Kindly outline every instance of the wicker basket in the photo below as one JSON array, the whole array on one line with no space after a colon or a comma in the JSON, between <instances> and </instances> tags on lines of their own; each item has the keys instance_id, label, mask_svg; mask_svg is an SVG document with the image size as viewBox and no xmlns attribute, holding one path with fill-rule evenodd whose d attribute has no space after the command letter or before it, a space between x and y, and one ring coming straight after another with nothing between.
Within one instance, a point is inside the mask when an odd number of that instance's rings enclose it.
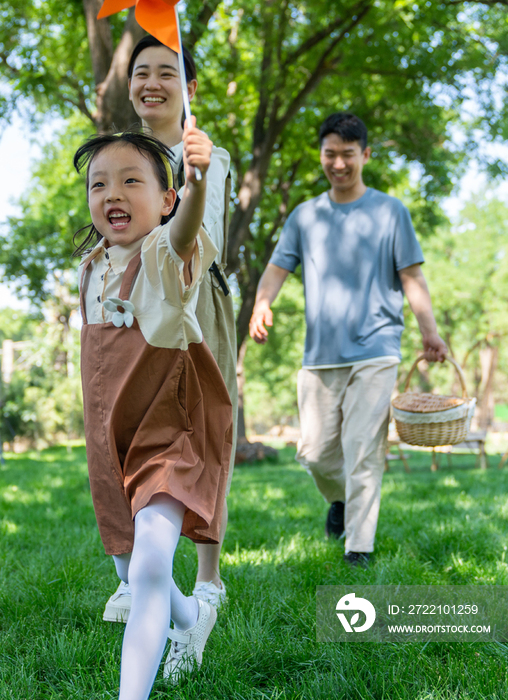
<instances>
[{"instance_id":1,"label":"wicker basket","mask_svg":"<svg viewBox=\"0 0 508 700\"><path fill-rule=\"evenodd\" d=\"M466 440L476 401L468 397L467 390L463 373L456 361L451 358L445 358L453 364L461 382L462 390L462 397L442 396L426 393L412 393L408 391L410 380L415 369L424 356L419 356L411 368L405 383L404 392L392 401L393 412L397 430L400 438L403 442L414 445L430 447L456 444Z\"/></svg>"}]
</instances>

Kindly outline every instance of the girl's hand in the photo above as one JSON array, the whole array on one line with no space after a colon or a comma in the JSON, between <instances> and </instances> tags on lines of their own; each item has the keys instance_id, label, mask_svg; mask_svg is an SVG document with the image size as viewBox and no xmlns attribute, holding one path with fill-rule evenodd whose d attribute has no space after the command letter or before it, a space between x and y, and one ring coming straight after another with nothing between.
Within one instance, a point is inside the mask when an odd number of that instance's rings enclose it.
<instances>
[{"instance_id":1,"label":"girl's hand","mask_svg":"<svg viewBox=\"0 0 508 700\"><path fill-rule=\"evenodd\" d=\"M183 156L186 181L195 184L199 184L196 178L196 168L198 168L203 178L200 182L204 183L204 177L209 167L211 158L213 143L204 132L196 128L196 118L192 115L192 125L189 126L187 119L185 123L183 137Z\"/></svg>"}]
</instances>

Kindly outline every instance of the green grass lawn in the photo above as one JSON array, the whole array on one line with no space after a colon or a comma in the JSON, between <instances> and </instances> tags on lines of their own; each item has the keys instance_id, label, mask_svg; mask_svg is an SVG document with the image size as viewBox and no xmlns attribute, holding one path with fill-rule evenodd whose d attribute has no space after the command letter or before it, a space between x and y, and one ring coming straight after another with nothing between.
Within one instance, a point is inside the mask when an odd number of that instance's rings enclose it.
<instances>
[{"instance_id":1,"label":"green grass lawn","mask_svg":"<svg viewBox=\"0 0 508 700\"><path fill-rule=\"evenodd\" d=\"M294 461L294 449L284 449L278 463L237 468L229 501L231 519L223 554L223 577L228 588L229 604L221 614L206 649L202 670L173 690L158 676L151 698L183 699L290 699L463 700L508 698L508 647L495 643L359 644L317 644L315 640L315 586L322 584L508 584L507 538L508 528L508 469L497 471L497 457L486 472L474 469L474 456L453 455L453 467L430 473L430 454L411 453L412 474L404 474L401 463L392 463L385 477L375 560L368 570L349 569L342 561L342 545L325 541L323 534L326 507L310 479ZM36 700L117 698L123 625L102 622L103 605L117 584L113 563L103 553L92 510L83 447L62 448L8 457L0 471L0 699ZM193 544L183 538L176 555L176 580L190 594L197 568Z\"/></svg>"}]
</instances>

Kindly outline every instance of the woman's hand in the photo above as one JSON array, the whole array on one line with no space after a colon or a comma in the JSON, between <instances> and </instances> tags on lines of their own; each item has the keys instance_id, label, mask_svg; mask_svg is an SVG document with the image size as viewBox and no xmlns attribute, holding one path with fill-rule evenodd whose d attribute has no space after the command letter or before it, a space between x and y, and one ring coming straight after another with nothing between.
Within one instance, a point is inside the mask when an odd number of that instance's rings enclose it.
<instances>
[{"instance_id":1,"label":"woman's hand","mask_svg":"<svg viewBox=\"0 0 508 700\"><path fill-rule=\"evenodd\" d=\"M213 143L204 132L196 128L196 117L192 116L192 123L191 127L186 119L183 135L183 154L186 182L194 184L204 183L204 177L209 167L211 159ZM199 182L196 178L196 168L199 169L203 179Z\"/></svg>"}]
</instances>

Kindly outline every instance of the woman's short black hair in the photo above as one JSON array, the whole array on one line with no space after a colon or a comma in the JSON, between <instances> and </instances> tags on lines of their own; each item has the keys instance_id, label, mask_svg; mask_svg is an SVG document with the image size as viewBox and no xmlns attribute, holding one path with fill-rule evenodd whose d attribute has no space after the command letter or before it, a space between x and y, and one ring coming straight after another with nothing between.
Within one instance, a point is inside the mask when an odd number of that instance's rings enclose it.
<instances>
[{"instance_id":1,"label":"woman's short black hair","mask_svg":"<svg viewBox=\"0 0 508 700\"><path fill-rule=\"evenodd\" d=\"M134 48L131 55L128 66L128 77L130 81L132 78L135 62L138 55L146 48L162 46L172 51L156 38L148 34L139 41ZM183 47L183 55L186 78L187 82L197 79L197 72L194 60L189 50L185 47Z\"/></svg>"},{"instance_id":2,"label":"woman's short black hair","mask_svg":"<svg viewBox=\"0 0 508 700\"><path fill-rule=\"evenodd\" d=\"M88 192L90 165L94 158L103 150L111 145L127 144L133 146L142 155L151 162L162 191L166 191L173 186L170 160L173 154L163 143L154 137L139 130L130 129L121 133L113 134L101 134L90 137L76 152L73 159L74 168L80 173L86 168L86 184ZM77 231L73 238L76 248L73 255L77 257L87 252L104 237L98 231L92 223ZM176 212L175 208L170 214L161 218L161 224L167 223ZM87 231L87 236L78 244L78 239Z\"/></svg>"},{"instance_id":3,"label":"woman's short black hair","mask_svg":"<svg viewBox=\"0 0 508 700\"><path fill-rule=\"evenodd\" d=\"M329 116L323 123L320 128L319 135L319 142L321 147L323 141L326 136L333 133L338 135L343 141L348 142L358 141L363 152L367 146L367 129L363 121L354 114L345 112L338 112Z\"/></svg>"}]
</instances>

